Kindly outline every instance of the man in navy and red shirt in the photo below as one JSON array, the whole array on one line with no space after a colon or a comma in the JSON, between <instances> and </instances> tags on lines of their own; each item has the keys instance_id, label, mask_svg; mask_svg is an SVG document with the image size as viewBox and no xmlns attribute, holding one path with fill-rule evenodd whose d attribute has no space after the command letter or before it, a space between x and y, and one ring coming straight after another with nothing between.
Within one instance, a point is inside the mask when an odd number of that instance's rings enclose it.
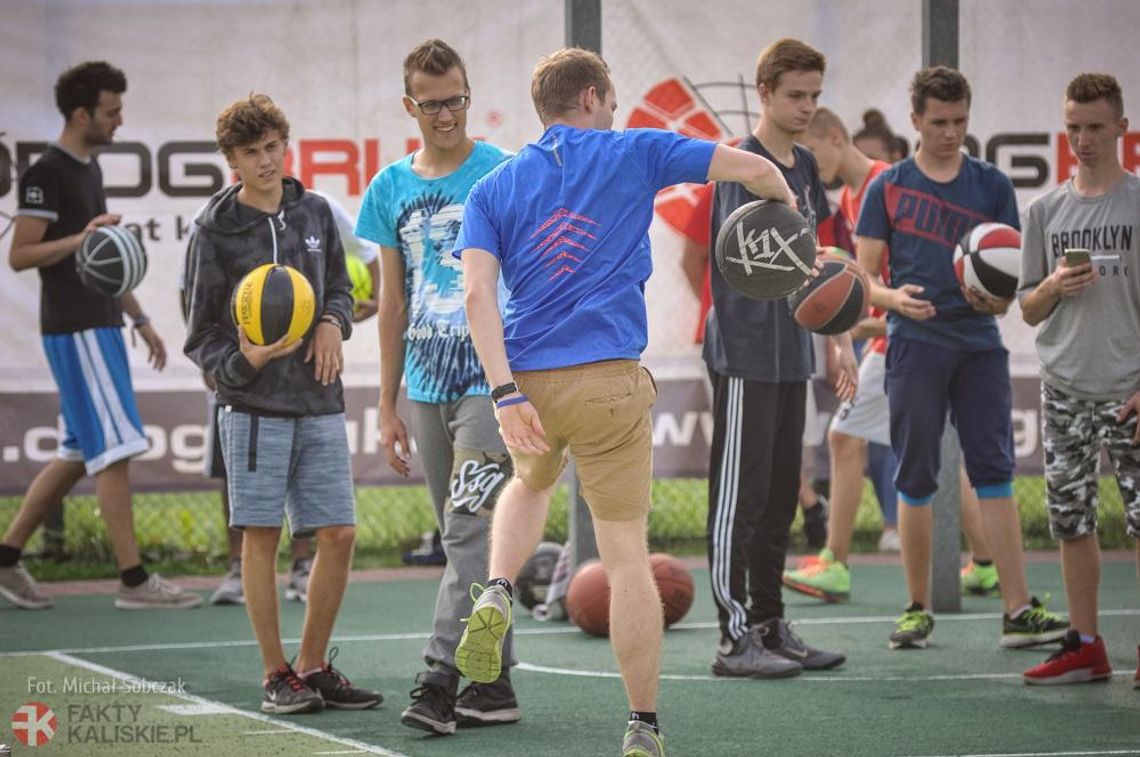
<instances>
[{"instance_id":1,"label":"man in navy and red shirt","mask_svg":"<svg viewBox=\"0 0 1140 757\"><path fill-rule=\"evenodd\" d=\"M872 304L887 309L889 341L886 364L886 388L890 407L891 443L899 462L896 484L900 500L899 525L910 602L890 636L890 648L925 647L935 621L928 608L932 528L931 501L937 488L942 434L947 413L959 432L967 474L981 502L983 524L998 570L1005 605L1001 646L1029 646L1062 638L1068 624L1046 611L1027 589L1023 560L1020 523L1012 488L1014 463L1008 354L1002 343L994 315L1004 313L1010 303L960 285L951 264L956 243L978 223L1001 222L1018 228L1018 214L1012 182L994 166L962 154L972 93L962 73L940 65L918 71L911 85L912 120L922 139L914 157L900 162L878 176L867 190L856 231L858 259L872 278ZM889 246L890 288L878 278L883 254Z\"/></svg>"}]
</instances>

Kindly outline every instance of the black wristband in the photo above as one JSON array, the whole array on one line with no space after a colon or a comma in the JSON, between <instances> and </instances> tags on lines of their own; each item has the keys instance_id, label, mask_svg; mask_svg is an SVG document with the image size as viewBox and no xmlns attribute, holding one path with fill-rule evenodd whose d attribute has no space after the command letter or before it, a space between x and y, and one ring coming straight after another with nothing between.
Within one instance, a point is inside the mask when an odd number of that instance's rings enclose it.
<instances>
[{"instance_id":1,"label":"black wristband","mask_svg":"<svg viewBox=\"0 0 1140 757\"><path fill-rule=\"evenodd\" d=\"M508 395L520 391L513 381L493 388L490 395L493 402L497 402L504 397Z\"/></svg>"}]
</instances>

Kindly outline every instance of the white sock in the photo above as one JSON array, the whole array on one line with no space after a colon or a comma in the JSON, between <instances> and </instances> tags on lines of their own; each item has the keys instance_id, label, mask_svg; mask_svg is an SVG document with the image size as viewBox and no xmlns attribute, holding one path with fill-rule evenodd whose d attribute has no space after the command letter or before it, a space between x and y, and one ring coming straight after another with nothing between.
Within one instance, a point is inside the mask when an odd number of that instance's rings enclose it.
<instances>
[{"instance_id":1,"label":"white sock","mask_svg":"<svg viewBox=\"0 0 1140 757\"><path fill-rule=\"evenodd\" d=\"M1093 644L1096 640L1096 636L1091 636L1087 634L1081 633L1080 638L1082 644Z\"/></svg>"},{"instance_id":2,"label":"white sock","mask_svg":"<svg viewBox=\"0 0 1140 757\"><path fill-rule=\"evenodd\" d=\"M1010 619L1015 619L1020 616L1025 612L1033 608L1031 604L1027 604L1018 608L1014 611L1009 614Z\"/></svg>"}]
</instances>

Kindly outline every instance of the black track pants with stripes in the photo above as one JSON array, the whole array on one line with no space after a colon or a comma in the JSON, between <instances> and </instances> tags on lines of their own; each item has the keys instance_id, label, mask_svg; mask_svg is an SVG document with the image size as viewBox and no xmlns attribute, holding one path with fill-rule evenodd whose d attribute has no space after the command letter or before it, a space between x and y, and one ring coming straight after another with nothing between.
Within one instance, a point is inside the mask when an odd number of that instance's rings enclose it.
<instances>
[{"instance_id":1,"label":"black track pants with stripes","mask_svg":"<svg viewBox=\"0 0 1140 757\"><path fill-rule=\"evenodd\" d=\"M783 615L781 581L789 540L789 531L797 508L807 382L772 384L730 377L710 371L713 387L714 427L709 470L708 549L712 588L723 638L739 639L752 624Z\"/></svg>"}]
</instances>

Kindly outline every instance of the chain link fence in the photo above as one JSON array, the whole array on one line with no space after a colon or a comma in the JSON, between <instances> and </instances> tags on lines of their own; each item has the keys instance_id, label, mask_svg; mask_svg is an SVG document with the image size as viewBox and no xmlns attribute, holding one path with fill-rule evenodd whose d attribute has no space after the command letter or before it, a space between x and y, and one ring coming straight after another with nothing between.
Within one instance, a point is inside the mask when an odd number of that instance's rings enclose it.
<instances>
[{"instance_id":1,"label":"chain link fence","mask_svg":"<svg viewBox=\"0 0 1140 757\"><path fill-rule=\"evenodd\" d=\"M137 493L134 500L135 528L145 560L182 572L219 572L224 569L227 553L227 534L218 492ZM395 486L391 487L360 487L357 491L358 534L357 543L358 565L375 566L400 564L400 554L419 545L423 534L435 528L434 515L425 486ZM76 496L66 499L62 536L38 531L25 551L47 567L51 578L91 574L90 566L104 566L113 572L113 560L95 496ZM654 508L649 518L651 548L681 554L703 554L705 547L707 508L707 482L703 479L657 479L653 486ZM1025 543L1031 548L1053 548L1044 507L1044 480L1038 477L1021 477L1015 483L1015 495L1021 511ZM1100 524L1101 542L1106 548L1132 548L1125 531L1123 505L1114 480L1107 476L1101 480ZM867 485L857 518L853 550L874 551L882 526L882 518L873 492ZM562 543L567 537L568 487L562 485L554 495L545 538ZM19 507L19 497L0 498L0 528L6 528ZM793 529L793 551L805 550L798 514Z\"/></svg>"}]
</instances>

